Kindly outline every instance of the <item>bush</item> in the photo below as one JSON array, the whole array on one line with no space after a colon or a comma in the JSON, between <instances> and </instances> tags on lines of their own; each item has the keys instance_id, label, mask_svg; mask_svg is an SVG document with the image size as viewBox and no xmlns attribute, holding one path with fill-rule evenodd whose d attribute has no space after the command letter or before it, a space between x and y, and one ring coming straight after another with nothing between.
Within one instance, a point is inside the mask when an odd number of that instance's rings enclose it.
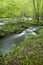
<instances>
[{"instance_id":1,"label":"bush","mask_svg":"<svg viewBox=\"0 0 43 65\"><path fill-rule=\"evenodd\" d=\"M3 55L3 60L2 61L0 61L1 62L1 65L43 65L43 40L42 40L43 39L43 36L39 34L39 35L36 35L36 36L30 35L30 36L28 36L25 38L25 40L17 45L15 44L12 46L12 50L10 52ZM4 61L3 60L4 60ZM3 63L3 64L2 63Z\"/></svg>"}]
</instances>

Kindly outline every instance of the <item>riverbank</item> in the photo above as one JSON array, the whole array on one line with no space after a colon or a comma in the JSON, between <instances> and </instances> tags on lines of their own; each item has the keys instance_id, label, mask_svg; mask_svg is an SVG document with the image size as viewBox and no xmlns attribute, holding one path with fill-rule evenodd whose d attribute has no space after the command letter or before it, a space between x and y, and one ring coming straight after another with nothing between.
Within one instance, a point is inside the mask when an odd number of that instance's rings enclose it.
<instances>
[{"instance_id":1,"label":"riverbank","mask_svg":"<svg viewBox=\"0 0 43 65\"><path fill-rule=\"evenodd\" d=\"M32 35L26 36L23 42L19 43L18 45L14 44L12 46L12 50L10 52L0 56L0 58L1 62L0 60L1 65L5 64L4 65L10 64L9 65L15 64L16 65L23 65L21 64L28 65L26 64L30 65L28 64L33 65L43 65L43 28L41 28L38 30L38 34L34 36ZM4 60L4 61L3 62L3 60Z\"/></svg>"},{"instance_id":2,"label":"riverbank","mask_svg":"<svg viewBox=\"0 0 43 65\"><path fill-rule=\"evenodd\" d=\"M30 23L32 24L29 24L29 20L28 22L24 22L20 23L22 22L18 23L13 24L15 23L9 23L5 25L1 28L0 29L0 34L1 36L5 36L5 34L8 35L18 33L20 33L25 29L31 26L34 26L32 27L37 26L40 28L36 31L37 35L35 35L35 36L31 34L25 37L23 41L19 43L17 44L19 45L14 44L13 43L12 48L9 52L2 55L0 55L0 64L3 65L15 65L13 64L18 65L43 65L43 25L42 27L43 24L38 25L40 24L36 24L34 23L33 25L32 20ZM1 53L1 49L0 51ZM43 22L42 21L42 23L43 23ZM11 38L11 37L10 36L10 38ZM21 36L21 38L22 38L22 37ZM8 40L8 39L7 38L7 40ZM10 41L11 41L11 40L10 39ZM4 42L3 41L3 43L4 43ZM14 41L14 43L15 43L15 42ZM6 44L6 43L5 42L5 44ZM7 44L8 46L8 43Z\"/></svg>"},{"instance_id":3,"label":"riverbank","mask_svg":"<svg viewBox=\"0 0 43 65\"><path fill-rule=\"evenodd\" d=\"M17 23L13 22L14 23L10 22L6 23L4 26L3 25L1 29L0 27L0 38L2 38L8 35L13 34L20 33L27 28L31 26L40 26L38 27L43 26L43 21L38 22L36 21L31 20L31 21L26 20L28 21L23 22L25 21L21 22L15 22Z\"/></svg>"}]
</instances>

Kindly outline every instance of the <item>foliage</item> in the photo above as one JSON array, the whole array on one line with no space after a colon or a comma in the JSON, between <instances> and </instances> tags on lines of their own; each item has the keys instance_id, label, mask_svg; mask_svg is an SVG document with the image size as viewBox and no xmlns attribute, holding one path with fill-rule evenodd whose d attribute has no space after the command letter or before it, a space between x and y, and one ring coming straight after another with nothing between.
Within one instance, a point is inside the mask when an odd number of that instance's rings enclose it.
<instances>
[{"instance_id":1,"label":"foliage","mask_svg":"<svg viewBox=\"0 0 43 65\"><path fill-rule=\"evenodd\" d=\"M31 0L33 1L33 5L34 9L35 19L39 20L40 14L41 16L42 4L42 0ZM41 10L40 11L40 9L41 9Z\"/></svg>"},{"instance_id":2,"label":"foliage","mask_svg":"<svg viewBox=\"0 0 43 65\"><path fill-rule=\"evenodd\" d=\"M35 35L37 36L30 35L25 38L23 42L19 43L18 45L14 44L13 43L12 50L8 53L7 53L2 56L0 56L1 61L0 62L1 65L43 65L43 34L39 33L41 34ZM2 58L3 58L3 59L2 60Z\"/></svg>"},{"instance_id":3,"label":"foliage","mask_svg":"<svg viewBox=\"0 0 43 65\"><path fill-rule=\"evenodd\" d=\"M1 29L0 27L0 37L3 37L7 35L13 34L20 33L24 30L30 26L35 26L33 25L37 26L41 26L43 25L43 21L40 20L39 22L34 20L28 21L29 20L25 21L23 19L21 23L21 20L19 20L20 22L17 21L17 22L14 21L13 23L13 19L11 24L11 22L7 22ZM37 24L37 22L38 22L38 23ZM43 28L43 27L42 27L42 28Z\"/></svg>"},{"instance_id":4,"label":"foliage","mask_svg":"<svg viewBox=\"0 0 43 65\"><path fill-rule=\"evenodd\" d=\"M9 52L4 54L0 54L0 65L43 65L43 1L41 0L0 0L0 18L4 18L2 17L6 18L10 18L14 19L15 16L16 18L27 17L27 18L30 17L35 18L35 20L27 21L29 20L26 21L22 20L22 21L17 19L17 22L14 20L14 23L13 20L10 20L10 23L9 20L7 21L5 25L1 28L0 29L0 37L3 37L7 35L18 33L20 33L25 29L30 26L39 26L39 28L36 33L38 34L34 36L32 35L26 36L23 42L19 43L17 44L19 45L13 44L12 46L12 50ZM2 52L1 48L0 51L1 52Z\"/></svg>"},{"instance_id":5,"label":"foliage","mask_svg":"<svg viewBox=\"0 0 43 65\"><path fill-rule=\"evenodd\" d=\"M40 17L43 18L43 1L41 0L15 0L17 1L13 0L3 0L1 1L0 2L0 17L15 18L13 17L32 17L36 16L36 18ZM3 4L2 5L2 3L3 3Z\"/></svg>"}]
</instances>

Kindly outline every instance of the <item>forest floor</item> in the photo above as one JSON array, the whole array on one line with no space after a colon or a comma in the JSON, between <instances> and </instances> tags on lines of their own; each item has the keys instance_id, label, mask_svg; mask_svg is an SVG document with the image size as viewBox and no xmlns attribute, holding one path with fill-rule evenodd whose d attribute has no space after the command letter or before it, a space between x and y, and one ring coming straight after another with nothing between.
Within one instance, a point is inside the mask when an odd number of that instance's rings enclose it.
<instances>
[{"instance_id":1,"label":"forest floor","mask_svg":"<svg viewBox=\"0 0 43 65\"><path fill-rule=\"evenodd\" d=\"M0 36L4 36L10 34L14 34L18 32L18 33L22 31L29 26L39 26L39 28L37 32L38 34L34 36L30 34L30 35L25 37L24 41L18 44L19 45L14 44L11 51L8 53L1 55L0 56L0 65L43 65L43 21L38 21L40 22L34 21L25 21L27 22L23 22L12 24L14 23L9 23L4 26L0 29Z\"/></svg>"}]
</instances>

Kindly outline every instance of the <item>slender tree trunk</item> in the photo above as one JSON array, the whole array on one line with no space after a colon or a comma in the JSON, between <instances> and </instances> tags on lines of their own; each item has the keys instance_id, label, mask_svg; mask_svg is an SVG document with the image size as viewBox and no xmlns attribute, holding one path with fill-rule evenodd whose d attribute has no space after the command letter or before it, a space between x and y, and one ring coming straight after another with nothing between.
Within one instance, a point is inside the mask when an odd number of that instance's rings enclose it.
<instances>
[{"instance_id":1,"label":"slender tree trunk","mask_svg":"<svg viewBox=\"0 0 43 65\"><path fill-rule=\"evenodd\" d=\"M35 0L33 0L33 4L35 16L35 19L37 14L36 11Z\"/></svg>"},{"instance_id":2,"label":"slender tree trunk","mask_svg":"<svg viewBox=\"0 0 43 65\"><path fill-rule=\"evenodd\" d=\"M39 14L40 6L41 0L37 0L35 1L36 0L32 0L33 2L34 11L35 15L35 19L38 21L39 21L40 13ZM34 3L37 1L37 3L37 4Z\"/></svg>"}]
</instances>

